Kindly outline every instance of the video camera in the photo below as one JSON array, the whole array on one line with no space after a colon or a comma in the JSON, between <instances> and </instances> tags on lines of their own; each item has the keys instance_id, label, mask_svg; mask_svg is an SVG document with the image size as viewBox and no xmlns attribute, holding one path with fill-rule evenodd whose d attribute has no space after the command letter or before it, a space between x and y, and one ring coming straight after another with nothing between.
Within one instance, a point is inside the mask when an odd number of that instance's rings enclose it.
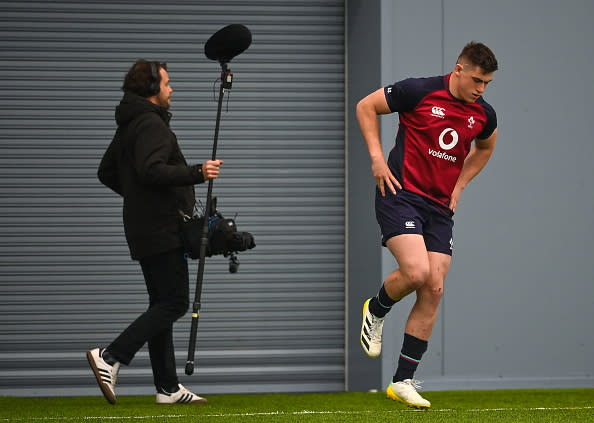
<instances>
[{"instance_id":1,"label":"video camera","mask_svg":"<svg viewBox=\"0 0 594 423\"><path fill-rule=\"evenodd\" d=\"M208 227L205 257L210 257L214 255L222 255L229 258L229 273L237 273L240 264L236 253L252 249L256 246L253 235L247 232L239 232L234 219L225 218L216 208L216 196L212 201L211 211L208 218L207 227ZM197 212L191 217L182 213L183 218L182 229L182 238L185 251L186 257L192 259L196 259L200 257L200 251L202 235L206 213L201 214Z\"/></svg>"}]
</instances>

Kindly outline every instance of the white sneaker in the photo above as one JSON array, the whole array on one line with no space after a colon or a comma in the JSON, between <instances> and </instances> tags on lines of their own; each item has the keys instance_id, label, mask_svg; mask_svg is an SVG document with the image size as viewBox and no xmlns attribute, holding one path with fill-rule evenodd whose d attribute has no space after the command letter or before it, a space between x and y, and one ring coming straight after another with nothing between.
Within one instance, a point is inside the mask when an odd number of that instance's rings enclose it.
<instances>
[{"instance_id":1,"label":"white sneaker","mask_svg":"<svg viewBox=\"0 0 594 423\"><path fill-rule=\"evenodd\" d=\"M417 391L421 386L421 382L413 379L406 379L403 381L394 383L393 381L387 388L386 392L388 397L392 399L403 403L412 408L426 409L431 407L431 403L419 395Z\"/></svg>"},{"instance_id":2,"label":"white sneaker","mask_svg":"<svg viewBox=\"0 0 594 423\"><path fill-rule=\"evenodd\" d=\"M174 393L156 393L156 403L161 404L195 404L206 403L207 400L193 393L180 384L178 384L180 389Z\"/></svg>"},{"instance_id":3,"label":"white sneaker","mask_svg":"<svg viewBox=\"0 0 594 423\"><path fill-rule=\"evenodd\" d=\"M115 389L120 363L118 362L113 365L110 365L103 360L102 355L103 349L96 348L86 353L87 358L99 386L104 396L109 403L114 404L116 403Z\"/></svg>"},{"instance_id":4,"label":"white sneaker","mask_svg":"<svg viewBox=\"0 0 594 423\"><path fill-rule=\"evenodd\" d=\"M362 324L360 338L360 342L363 349L368 356L373 358L378 357L381 353L382 332L383 330L384 318L380 318L373 315L369 310L369 305L371 298L365 301L363 308Z\"/></svg>"}]
</instances>

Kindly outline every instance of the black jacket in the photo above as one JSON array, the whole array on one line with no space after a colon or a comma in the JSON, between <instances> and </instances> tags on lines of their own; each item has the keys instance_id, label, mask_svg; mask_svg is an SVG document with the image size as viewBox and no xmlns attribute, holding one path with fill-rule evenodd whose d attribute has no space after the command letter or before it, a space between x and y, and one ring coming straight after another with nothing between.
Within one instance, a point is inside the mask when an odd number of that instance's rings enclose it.
<instances>
[{"instance_id":1,"label":"black jacket","mask_svg":"<svg viewBox=\"0 0 594 423\"><path fill-rule=\"evenodd\" d=\"M126 92L116 110L115 116L118 128L101 161L98 171L98 178L105 185L123 197L123 218L126 237L132 258L136 260L171 250L181 246L180 230L181 216L180 211L191 216L195 200L193 184L205 182L199 165L189 166L181 152L175 135L169 126L171 115L167 110L154 104L142 97Z\"/></svg>"}]
</instances>

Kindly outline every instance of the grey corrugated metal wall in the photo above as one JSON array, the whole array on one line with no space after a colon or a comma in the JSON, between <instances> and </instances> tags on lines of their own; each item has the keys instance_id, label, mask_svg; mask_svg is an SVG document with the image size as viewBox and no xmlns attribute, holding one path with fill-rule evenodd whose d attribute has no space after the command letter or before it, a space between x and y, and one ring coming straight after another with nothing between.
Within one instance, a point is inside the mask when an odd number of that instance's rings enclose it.
<instances>
[{"instance_id":1,"label":"grey corrugated metal wall","mask_svg":"<svg viewBox=\"0 0 594 423\"><path fill-rule=\"evenodd\" d=\"M139 266L129 258L121 224L121 200L96 181L96 167L114 131L113 111L122 94L119 90L125 71L138 58L168 61L173 88L173 126L188 161L199 162L210 156L216 109L212 88L221 67L203 56L203 44L212 33L230 23L242 23L252 29L253 45L229 65L236 78L221 123L218 156L225 160L223 176L213 185L222 213L237 216L239 229L255 233L257 249L239 255L242 263L238 274L227 273L227 260L218 256L207 261L197 352L196 373L190 377L183 375L189 328L189 314L176 325L178 365L182 383L202 393L229 392L343 390L344 381L344 1L202 1L103 1L0 2L0 89L3 95L0 111L0 395L41 395L100 394L85 364L84 350L107 343L146 307L146 296ZM119 393L149 393L153 391L147 352L143 348L130 367L120 371ZM191 264L193 297L196 263ZM203 200L206 186L200 186L196 192Z\"/></svg>"}]
</instances>

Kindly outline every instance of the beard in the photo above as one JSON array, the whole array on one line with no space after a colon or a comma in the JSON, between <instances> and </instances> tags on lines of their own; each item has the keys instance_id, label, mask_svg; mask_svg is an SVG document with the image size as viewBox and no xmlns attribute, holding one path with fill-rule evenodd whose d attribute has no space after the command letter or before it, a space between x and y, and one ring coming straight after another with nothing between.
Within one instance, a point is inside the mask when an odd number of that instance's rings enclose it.
<instances>
[{"instance_id":1,"label":"beard","mask_svg":"<svg viewBox=\"0 0 594 423\"><path fill-rule=\"evenodd\" d=\"M169 98L161 95L160 95L157 97L158 105L168 110L170 107L171 106Z\"/></svg>"}]
</instances>

